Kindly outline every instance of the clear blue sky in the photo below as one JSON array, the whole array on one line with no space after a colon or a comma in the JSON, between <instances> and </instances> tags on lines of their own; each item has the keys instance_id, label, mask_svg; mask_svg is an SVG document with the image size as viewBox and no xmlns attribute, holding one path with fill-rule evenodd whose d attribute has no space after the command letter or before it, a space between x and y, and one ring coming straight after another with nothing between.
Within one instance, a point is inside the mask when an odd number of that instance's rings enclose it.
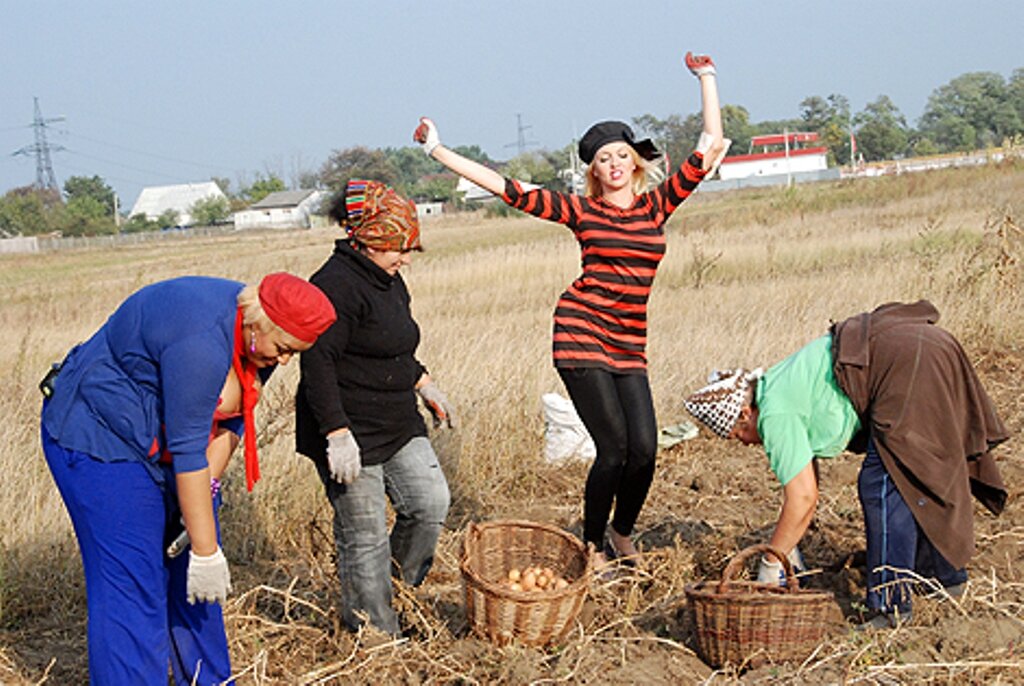
<instances>
[{"instance_id":1,"label":"clear blue sky","mask_svg":"<svg viewBox=\"0 0 1024 686\"><path fill-rule=\"evenodd\" d=\"M35 181L35 158L10 154L33 143L33 96L39 97L44 117L65 117L49 129L50 143L67 148L51 157L59 184L72 175L102 175L129 208L142 187L228 177L234 190L260 173L276 173L289 182L301 170L317 170L332 151L352 146L393 147L407 145L419 114L432 115L446 144L477 144L497 160L515 155L519 113L533 148L560 148L598 119L693 113L699 109L698 87L680 61L687 49L711 54L717 62L722 102L746 106L753 121L797 117L801 100L810 95L845 94L855 112L880 95L889 95L913 125L934 89L969 71L993 71L1007 78L1024 63L1024 2L1013 0L819 0L767 1L597 0L445 1L413 0L272 2L248 0L114 2L110 0L7 0L0 8L0 192Z\"/></svg>"}]
</instances>

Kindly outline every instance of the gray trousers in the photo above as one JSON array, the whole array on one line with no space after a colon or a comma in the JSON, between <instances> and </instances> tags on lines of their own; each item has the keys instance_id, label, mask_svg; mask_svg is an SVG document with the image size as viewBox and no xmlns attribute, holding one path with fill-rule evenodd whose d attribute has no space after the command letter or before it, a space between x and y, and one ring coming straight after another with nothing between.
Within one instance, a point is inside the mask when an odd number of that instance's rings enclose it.
<instances>
[{"instance_id":1,"label":"gray trousers","mask_svg":"<svg viewBox=\"0 0 1024 686\"><path fill-rule=\"evenodd\" d=\"M362 467L356 480L350 485L339 484L330 477L326 464L318 463L318 471L335 514L333 526L338 555L338 568L341 585L342 620L349 629L357 630L366 618L377 628L394 636L400 633L398 618L392 606L392 575L413 586L421 584L432 564L436 545L450 502L448 485L433 448L426 437L415 437L383 464ZM386 521L388 499L396 514L395 523L389 535Z\"/></svg>"}]
</instances>

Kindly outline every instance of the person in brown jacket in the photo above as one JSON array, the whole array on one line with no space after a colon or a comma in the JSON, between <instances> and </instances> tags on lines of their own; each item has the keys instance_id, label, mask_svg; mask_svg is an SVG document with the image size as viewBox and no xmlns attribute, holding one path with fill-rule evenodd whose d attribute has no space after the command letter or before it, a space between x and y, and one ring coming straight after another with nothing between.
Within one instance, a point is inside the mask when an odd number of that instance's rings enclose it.
<instances>
[{"instance_id":1,"label":"person in brown jacket","mask_svg":"<svg viewBox=\"0 0 1024 686\"><path fill-rule=\"evenodd\" d=\"M718 435L764 446L772 469L784 487L784 502L770 544L782 551L794 551L814 515L818 497L815 457L833 457L845 449L866 454L858 479L858 490L865 521L868 575L866 605L878 613L864 627L889 627L910 618L912 582L918 578L932 579L955 594L967 580L966 566L974 552L972 495L996 515L1004 509L1007 493L990 450L1009 437L962 347L951 334L935 325L940 315L932 304L923 300L912 304L890 303L832 325L830 331L761 374L740 369L727 373L685 400L686 408ZM780 583L781 563L762 558L759 581Z\"/></svg>"}]
</instances>

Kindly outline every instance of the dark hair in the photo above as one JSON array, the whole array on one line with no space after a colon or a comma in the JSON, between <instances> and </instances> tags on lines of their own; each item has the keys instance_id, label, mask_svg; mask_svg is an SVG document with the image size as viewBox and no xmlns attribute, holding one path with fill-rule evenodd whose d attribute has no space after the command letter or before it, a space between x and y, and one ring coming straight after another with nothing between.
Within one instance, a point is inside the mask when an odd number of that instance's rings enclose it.
<instances>
[{"instance_id":1,"label":"dark hair","mask_svg":"<svg viewBox=\"0 0 1024 686\"><path fill-rule=\"evenodd\" d=\"M346 194L347 182L328 199L328 216L339 225L343 226L347 220L348 217L346 205Z\"/></svg>"}]
</instances>

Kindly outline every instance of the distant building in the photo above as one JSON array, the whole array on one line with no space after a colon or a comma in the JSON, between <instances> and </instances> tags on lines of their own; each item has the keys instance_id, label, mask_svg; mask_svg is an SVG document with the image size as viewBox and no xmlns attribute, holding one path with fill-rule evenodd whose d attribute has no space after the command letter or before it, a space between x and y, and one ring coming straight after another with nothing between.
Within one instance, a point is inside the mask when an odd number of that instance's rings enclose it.
<instances>
[{"instance_id":1,"label":"distant building","mask_svg":"<svg viewBox=\"0 0 1024 686\"><path fill-rule=\"evenodd\" d=\"M750 153L726 157L721 163L718 171L719 177L722 181L759 176L771 176L815 172L827 169L827 147L820 146L806 147L806 144L817 142L819 137L816 132L796 132L792 133L752 136Z\"/></svg>"},{"instance_id":2,"label":"distant building","mask_svg":"<svg viewBox=\"0 0 1024 686\"><path fill-rule=\"evenodd\" d=\"M438 201L439 202L415 202L418 219L422 219L426 217L430 217L441 216L443 212L443 203Z\"/></svg>"},{"instance_id":3,"label":"distant building","mask_svg":"<svg viewBox=\"0 0 1024 686\"><path fill-rule=\"evenodd\" d=\"M495 196L489 191L481 187L464 177L459 176L455 191L456 195L461 194L464 202L484 202L494 200Z\"/></svg>"},{"instance_id":4,"label":"distant building","mask_svg":"<svg viewBox=\"0 0 1024 686\"><path fill-rule=\"evenodd\" d=\"M235 229L252 229L261 228L284 229L311 228L311 216L318 211L324 194L317 190L275 191L248 208L233 214Z\"/></svg>"},{"instance_id":5,"label":"distant building","mask_svg":"<svg viewBox=\"0 0 1024 686\"><path fill-rule=\"evenodd\" d=\"M179 226L190 226L193 222L190 212L196 201L208 198L227 198L215 182L207 182L147 187L142 190L131 210L130 216L142 214L149 220L155 220L171 209L176 212Z\"/></svg>"},{"instance_id":6,"label":"distant building","mask_svg":"<svg viewBox=\"0 0 1024 686\"><path fill-rule=\"evenodd\" d=\"M460 176L455 190L456 194L462 194L463 201L467 202L487 202L497 199L494 194L463 177ZM523 181L519 181L521 186L526 191L542 187L539 185Z\"/></svg>"}]
</instances>

